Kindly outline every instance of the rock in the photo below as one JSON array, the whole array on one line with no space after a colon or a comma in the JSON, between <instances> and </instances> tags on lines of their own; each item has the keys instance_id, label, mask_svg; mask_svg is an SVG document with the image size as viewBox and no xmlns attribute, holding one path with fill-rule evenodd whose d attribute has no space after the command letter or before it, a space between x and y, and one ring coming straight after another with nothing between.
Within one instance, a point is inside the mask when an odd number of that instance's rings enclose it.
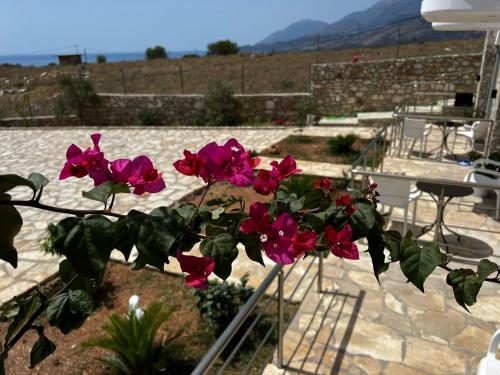
<instances>
[{"instance_id":1,"label":"rock","mask_svg":"<svg viewBox=\"0 0 500 375\"><path fill-rule=\"evenodd\" d=\"M439 312L435 312L431 311L419 316L415 317L412 322L415 331L420 333L420 336L424 337L424 336L435 341L443 342L447 344L448 340L462 331L465 325L465 320L463 315L453 311Z\"/></svg>"},{"instance_id":2,"label":"rock","mask_svg":"<svg viewBox=\"0 0 500 375\"><path fill-rule=\"evenodd\" d=\"M401 365L397 363L392 362L387 365L387 366L383 371L383 375L427 375L427 374L421 371Z\"/></svg>"},{"instance_id":3,"label":"rock","mask_svg":"<svg viewBox=\"0 0 500 375\"><path fill-rule=\"evenodd\" d=\"M399 314L404 314L404 306L393 294L389 293L387 293L384 301L386 306L393 311Z\"/></svg>"},{"instance_id":4,"label":"rock","mask_svg":"<svg viewBox=\"0 0 500 375\"><path fill-rule=\"evenodd\" d=\"M489 332L487 331L472 325L468 325L461 333L456 336L452 337L450 341L452 345L458 349L463 349L470 351L474 351L478 353L486 353L489 343L494 332Z\"/></svg>"}]
</instances>

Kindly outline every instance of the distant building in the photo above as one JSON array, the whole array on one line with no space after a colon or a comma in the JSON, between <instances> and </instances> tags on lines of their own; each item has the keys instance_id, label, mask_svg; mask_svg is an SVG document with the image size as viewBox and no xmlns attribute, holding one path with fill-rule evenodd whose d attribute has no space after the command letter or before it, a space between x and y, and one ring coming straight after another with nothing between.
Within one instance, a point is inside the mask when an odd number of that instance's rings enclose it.
<instances>
[{"instance_id":1,"label":"distant building","mask_svg":"<svg viewBox=\"0 0 500 375\"><path fill-rule=\"evenodd\" d=\"M82 55L80 54L69 54L67 55L60 55L58 56L58 60L60 65L77 65L82 63Z\"/></svg>"}]
</instances>

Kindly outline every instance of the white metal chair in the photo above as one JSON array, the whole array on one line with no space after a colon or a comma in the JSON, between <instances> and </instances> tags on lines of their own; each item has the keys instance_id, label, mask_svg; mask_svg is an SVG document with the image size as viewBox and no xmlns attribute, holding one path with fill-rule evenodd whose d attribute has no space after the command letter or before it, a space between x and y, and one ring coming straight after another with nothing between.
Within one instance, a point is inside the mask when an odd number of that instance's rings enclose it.
<instances>
[{"instance_id":1,"label":"white metal chair","mask_svg":"<svg viewBox=\"0 0 500 375\"><path fill-rule=\"evenodd\" d=\"M373 176L371 181L378 185L377 190L381 196L378 197L380 204L390 206L390 214L392 211L393 207L403 208L404 212L403 222L404 228L404 233L407 233L409 207L411 203L414 203L413 218L413 224L416 220L417 208L417 199L421 196L422 192L416 188L412 190L411 181L406 179L400 178L377 176Z\"/></svg>"},{"instance_id":2,"label":"white metal chair","mask_svg":"<svg viewBox=\"0 0 500 375\"><path fill-rule=\"evenodd\" d=\"M417 141L420 141L420 158L422 158L422 154L427 150L427 144L428 138L431 132L432 124L427 124L426 120L424 119L405 118L403 124L402 139L402 143L405 140L411 141L411 145L408 152L408 159L412 152ZM399 146L402 147L402 144Z\"/></svg>"},{"instance_id":3,"label":"white metal chair","mask_svg":"<svg viewBox=\"0 0 500 375\"><path fill-rule=\"evenodd\" d=\"M455 135L452 148L452 152L454 150L457 138L461 137L465 138L468 144L473 151L475 148L476 141L486 139L490 123L487 121L477 121L472 125L464 125L464 128L455 132Z\"/></svg>"},{"instance_id":4,"label":"white metal chair","mask_svg":"<svg viewBox=\"0 0 500 375\"><path fill-rule=\"evenodd\" d=\"M500 375L500 361L496 357L496 353L500 345L500 329L494 335L491 341L486 357L481 360L478 366L477 371L477 375Z\"/></svg>"},{"instance_id":5,"label":"white metal chair","mask_svg":"<svg viewBox=\"0 0 500 375\"><path fill-rule=\"evenodd\" d=\"M465 177L464 181L482 184L498 185L500 189L500 163L489 159L478 159L474 164L472 168ZM497 194L496 207L496 214L495 216L497 220L500 218L500 190L493 190ZM480 197L484 197L487 195L488 189L474 188L474 194ZM498 171L485 168L488 165L496 167Z\"/></svg>"}]
</instances>

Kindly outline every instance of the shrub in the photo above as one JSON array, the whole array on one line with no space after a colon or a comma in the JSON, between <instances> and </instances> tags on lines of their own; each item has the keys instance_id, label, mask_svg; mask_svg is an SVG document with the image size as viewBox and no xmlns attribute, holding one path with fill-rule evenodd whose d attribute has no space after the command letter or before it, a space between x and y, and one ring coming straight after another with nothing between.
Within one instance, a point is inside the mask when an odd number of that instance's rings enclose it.
<instances>
[{"instance_id":1,"label":"shrub","mask_svg":"<svg viewBox=\"0 0 500 375\"><path fill-rule=\"evenodd\" d=\"M160 118L158 112L152 110L146 109L144 109L138 113L138 118L141 122L142 125L149 126L158 125Z\"/></svg>"},{"instance_id":2,"label":"shrub","mask_svg":"<svg viewBox=\"0 0 500 375\"><path fill-rule=\"evenodd\" d=\"M200 56L196 54L186 54L182 57L185 59L192 58L200 58Z\"/></svg>"},{"instance_id":3,"label":"shrub","mask_svg":"<svg viewBox=\"0 0 500 375\"><path fill-rule=\"evenodd\" d=\"M82 343L84 347L99 347L112 352L111 356L104 359L116 372L124 374L152 374L163 373L173 354L169 349L174 340L180 336L181 331L158 342L156 337L161 325L171 317L173 310L163 310L161 303L152 303L144 312L140 309L133 309L123 318L115 314L110 317L110 323L104 324L103 329L108 335Z\"/></svg>"},{"instance_id":4,"label":"shrub","mask_svg":"<svg viewBox=\"0 0 500 375\"><path fill-rule=\"evenodd\" d=\"M158 59L164 59L168 58L167 52L165 48L162 46L156 46L152 48L148 48L146 51L146 58L147 60Z\"/></svg>"},{"instance_id":5,"label":"shrub","mask_svg":"<svg viewBox=\"0 0 500 375\"><path fill-rule=\"evenodd\" d=\"M468 156L469 160L474 162L475 161L481 158L483 156L480 153L474 150L471 150L468 154Z\"/></svg>"},{"instance_id":6,"label":"shrub","mask_svg":"<svg viewBox=\"0 0 500 375\"><path fill-rule=\"evenodd\" d=\"M328 140L328 144L330 149L330 152L334 155L346 155L353 153L354 151L352 148L357 139L356 135L352 134L345 135L339 135Z\"/></svg>"},{"instance_id":7,"label":"shrub","mask_svg":"<svg viewBox=\"0 0 500 375\"><path fill-rule=\"evenodd\" d=\"M107 61L107 59L105 55L104 55L101 54L96 56L96 62L100 64L102 63L106 63Z\"/></svg>"},{"instance_id":8,"label":"shrub","mask_svg":"<svg viewBox=\"0 0 500 375\"><path fill-rule=\"evenodd\" d=\"M206 56L222 56L233 55L238 54L239 48L236 43L229 40L222 40L209 44L207 47L208 51Z\"/></svg>"},{"instance_id":9,"label":"shrub","mask_svg":"<svg viewBox=\"0 0 500 375\"><path fill-rule=\"evenodd\" d=\"M282 80L279 85L281 90L286 90L286 91L294 89L296 85L296 82L292 80Z\"/></svg>"},{"instance_id":10,"label":"shrub","mask_svg":"<svg viewBox=\"0 0 500 375\"><path fill-rule=\"evenodd\" d=\"M296 108L297 114L297 118L299 126L304 126L306 125L307 117L308 115L313 114L316 110L315 102L314 101L311 97L307 97L300 101Z\"/></svg>"},{"instance_id":11,"label":"shrub","mask_svg":"<svg viewBox=\"0 0 500 375\"><path fill-rule=\"evenodd\" d=\"M254 289L247 286L249 277L248 274L240 278L241 284L227 283L229 282L219 283L214 281L210 281L207 290L196 290L195 295L198 300L197 306L201 314L205 315L208 319L209 323L214 327L215 333L218 337L236 316L241 306L246 303L254 291Z\"/></svg>"},{"instance_id":12,"label":"shrub","mask_svg":"<svg viewBox=\"0 0 500 375\"><path fill-rule=\"evenodd\" d=\"M80 123L83 124L85 115L87 111L98 103L99 99L91 82L87 81L80 77L78 78L74 78L70 76L65 75L58 77L57 82L62 94L56 99L55 108L56 116L59 117L65 116L71 112L76 113L80 120Z\"/></svg>"},{"instance_id":13,"label":"shrub","mask_svg":"<svg viewBox=\"0 0 500 375\"><path fill-rule=\"evenodd\" d=\"M206 120L206 124L210 126L225 126L223 125L231 126L240 124L242 119L239 114L238 102L235 100L233 90L219 81L210 84L204 99L204 104Z\"/></svg>"}]
</instances>

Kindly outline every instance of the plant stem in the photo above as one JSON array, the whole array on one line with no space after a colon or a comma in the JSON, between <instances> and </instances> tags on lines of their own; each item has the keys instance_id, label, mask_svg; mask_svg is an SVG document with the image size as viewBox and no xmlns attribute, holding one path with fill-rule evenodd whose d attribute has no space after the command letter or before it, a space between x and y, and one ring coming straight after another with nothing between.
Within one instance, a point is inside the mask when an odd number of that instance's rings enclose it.
<instances>
[{"instance_id":1,"label":"plant stem","mask_svg":"<svg viewBox=\"0 0 500 375\"><path fill-rule=\"evenodd\" d=\"M46 302L42 301L41 305L37 309L33 314L25 323L18 332L9 342L5 344L4 349L0 354L0 358L5 358L7 353L14 347L19 340L23 337L25 333L31 329L35 321L43 312L46 308ZM71 286L79 279L80 275L75 275L61 290L56 293L53 297L59 295L68 291Z\"/></svg>"},{"instance_id":2,"label":"plant stem","mask_svg":"<svg viewBox=\"0 0 500 375\"><path fill-rule=\"evenodd\" d=\"M0 199L0 206L5 205L19 206L23 206L30 207L52 212L63 213L78 216L93 215L101 215L119 218L125 217L125 215L117 213L112 212L107 210L82 210L62 208L53 206L46 205L38 202L34 200L24 201L17 200L1 201Z\"/></svg>"},{"instance_id":3,"label":"plant stem","mask_svg":"<svg viewBox=\"0 0 500 375\"><path fill-rule=\"evenodd\" d=\"M198 212L212 184L212 183L210 180L207 184L207 186L195 210L195 211L190 218L187 223L187 227L190 224Z\"/></svg>"}]
</instances>

